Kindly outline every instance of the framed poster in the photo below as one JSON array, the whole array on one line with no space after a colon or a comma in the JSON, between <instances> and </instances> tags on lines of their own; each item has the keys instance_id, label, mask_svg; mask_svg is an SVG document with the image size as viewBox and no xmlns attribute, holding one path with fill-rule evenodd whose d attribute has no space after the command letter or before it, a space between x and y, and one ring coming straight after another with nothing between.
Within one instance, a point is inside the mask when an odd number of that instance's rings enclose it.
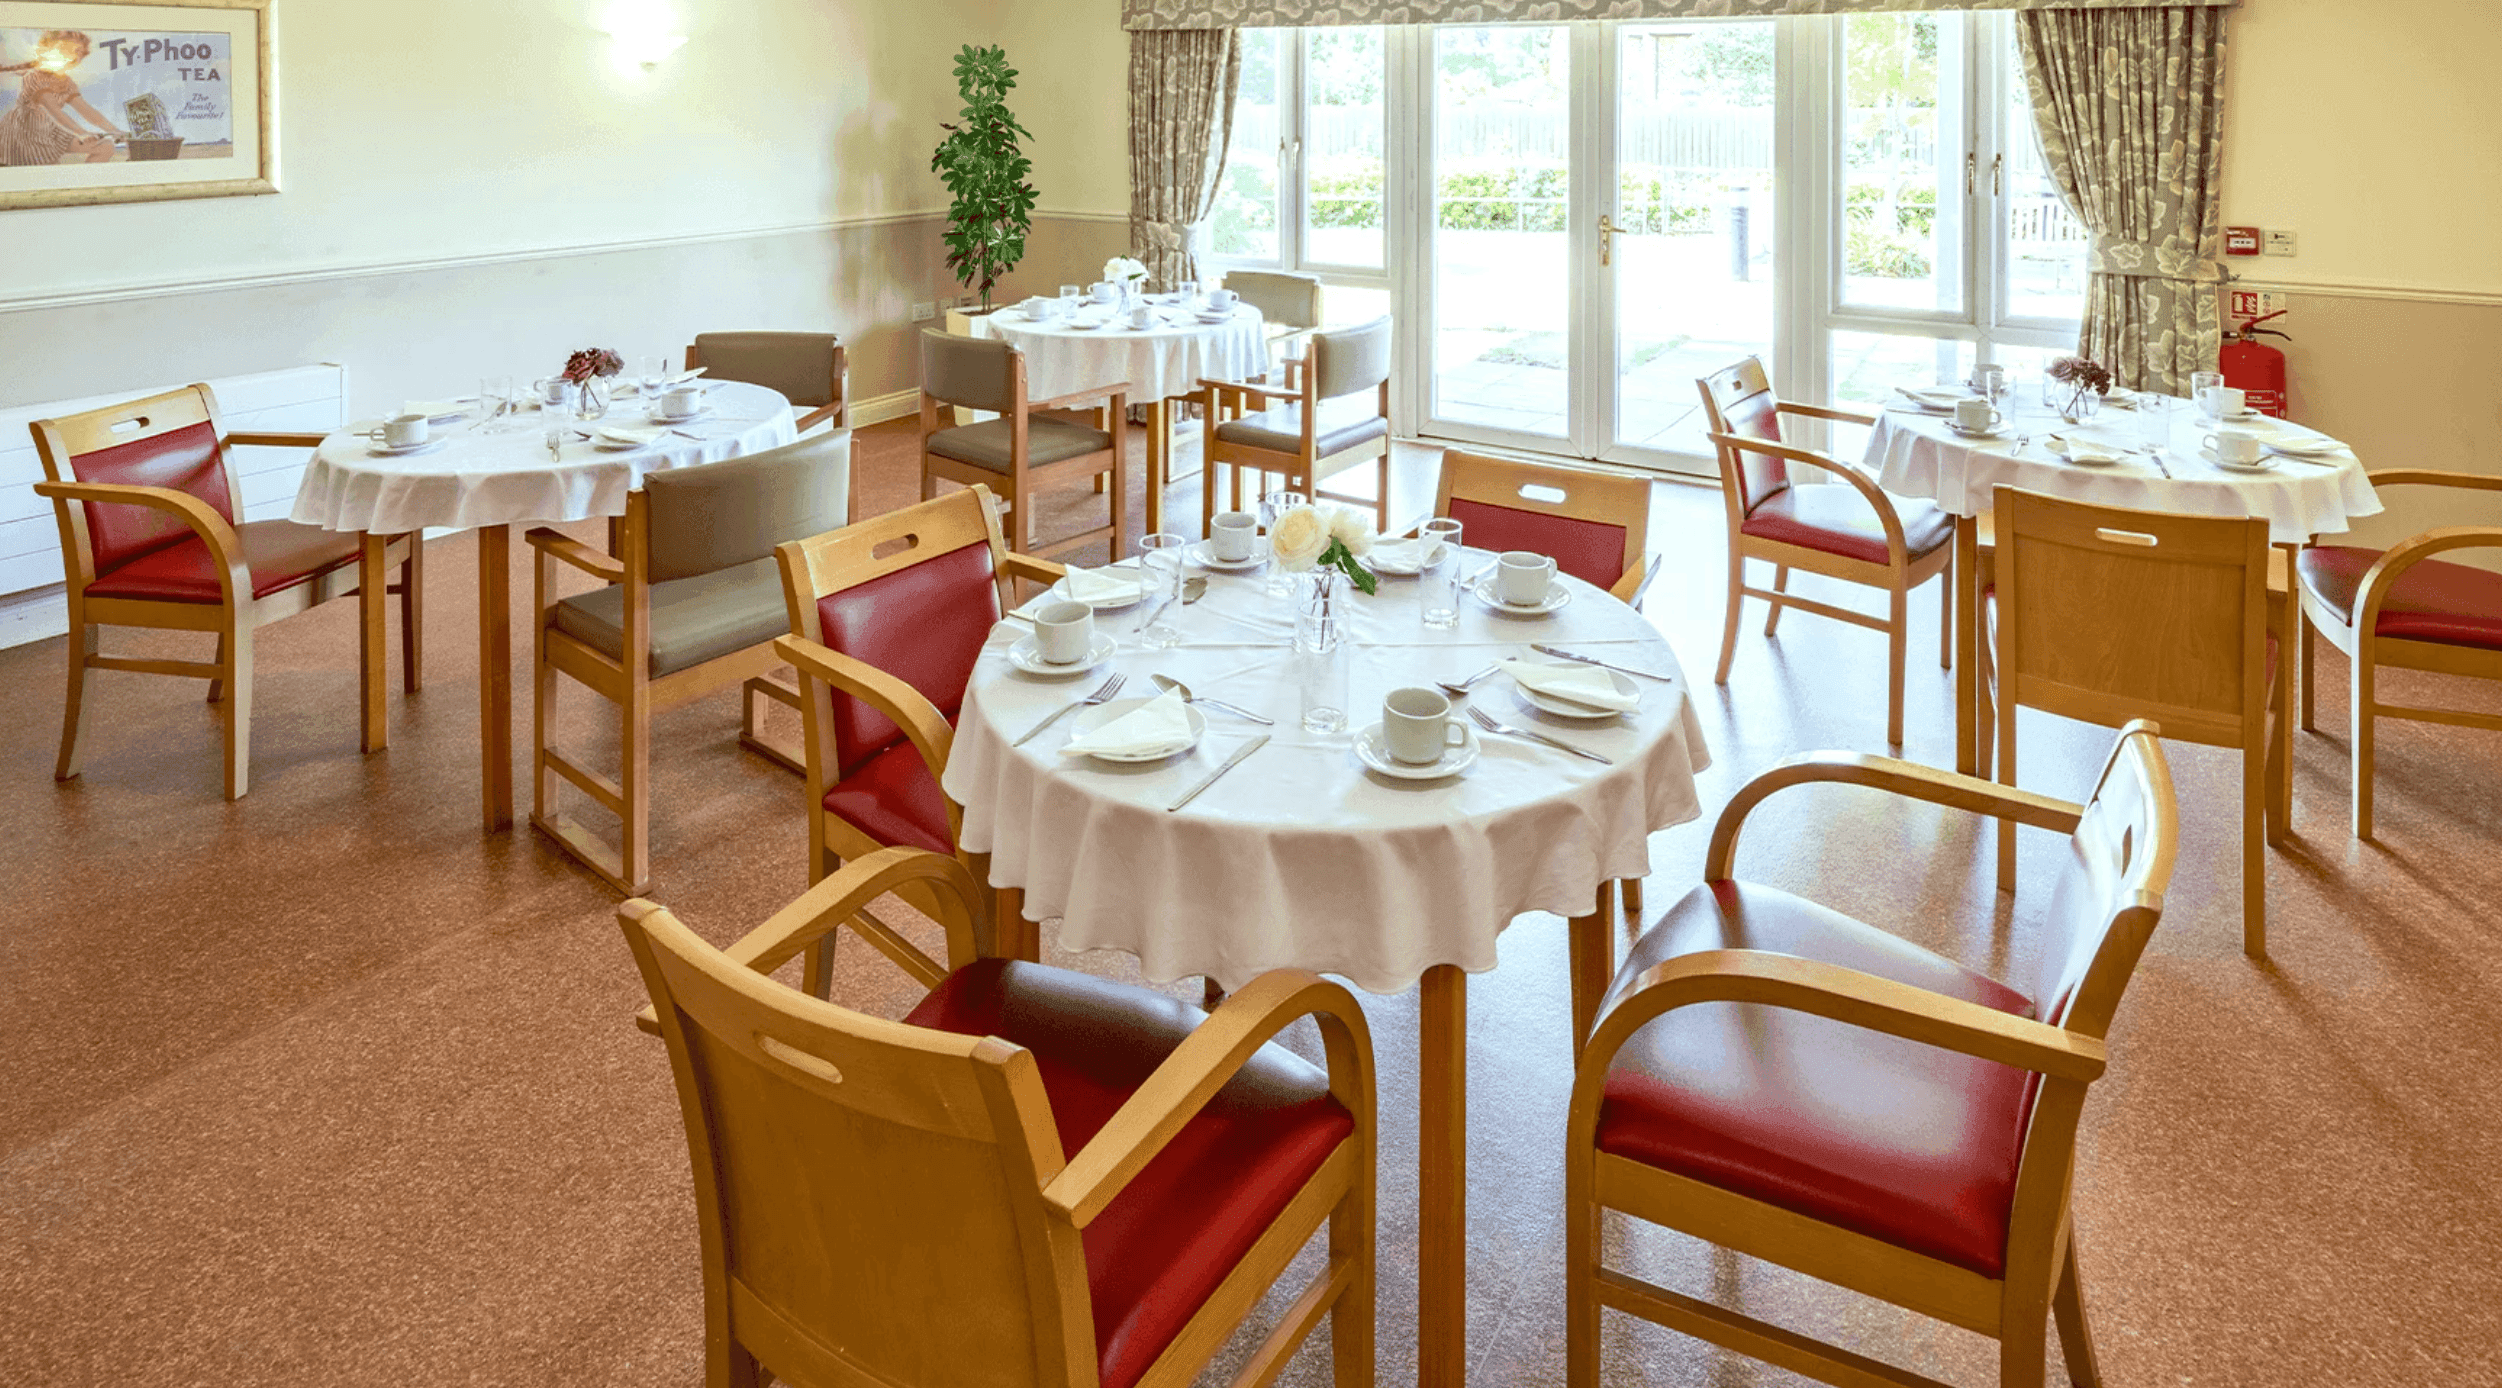
<instances>
[{"instance_id":1,"label":"framed poster","mask_svg":"<svg viewBox=\"0 0 2502 1388\"><path fill-rule=\"evenodd\" d=\"M0 209L277 192L272 93L271 0L192 0L179 4L132 4L106 0L0 0Z\"/></svg>"}]
</instances>

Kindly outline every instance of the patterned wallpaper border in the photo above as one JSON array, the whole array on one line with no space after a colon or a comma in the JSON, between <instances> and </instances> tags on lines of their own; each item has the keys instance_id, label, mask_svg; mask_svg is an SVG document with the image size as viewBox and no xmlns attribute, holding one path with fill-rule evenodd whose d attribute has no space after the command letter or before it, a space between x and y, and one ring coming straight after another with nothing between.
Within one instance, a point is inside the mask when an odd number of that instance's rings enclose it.
<instances>
[{"instance_id":1,"label":"patterned wallpaper border","mask_svg":"<svg viewBox=\"0 0 2502 1388\"><path fill-rule=\"evenodd\" d=\"M1717 17L1752 17L1799 14L1969 9L2147 8L2146 0L1123 0L1123 27L1132 30L1242 27L1276 27L1452 23L1457 24ZM2170 4L2235 8L2241 0L2167 0Z\"/></svg>"}]
</instances>

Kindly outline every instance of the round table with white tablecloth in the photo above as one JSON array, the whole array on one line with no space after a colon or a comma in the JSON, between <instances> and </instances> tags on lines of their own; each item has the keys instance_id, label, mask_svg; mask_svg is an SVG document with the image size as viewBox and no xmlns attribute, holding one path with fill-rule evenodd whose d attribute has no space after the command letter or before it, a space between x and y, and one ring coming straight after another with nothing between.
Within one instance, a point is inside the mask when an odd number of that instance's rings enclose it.
<instances>
[{"instance_id":1,"label":"round table with white tablecloth","mask_svg":"<svg viewBox=\"0 0 2502 1388\"><path fill-rule=\"evenodd\" d=\"M1029 395L1037 400L1072 396L1114 382L1128 381L1130 401L1147 412L1147 522L1149 532L1162 530L1162 492L1169 475L1171 451L1170 399L1191 394L1201 379L1248 380L1264 375L1270 366L1265 322L1257 309L1239 303L1222 321L1206 322L1179 302L1150 304L1155 320L1147 329L1131 329L1098 304L1079 309L1073 317L1035 320L1016 307L970 318L972 336L1001 339L1025 352Z\"/></svg>"},{"instance_id":2,"label":"round table with white tablecloth","mask_svg":"<svg viewBox=\"0 0 2502 1388\"><path fill-rule=\"evenodd\" d=\"M325 438L304 473L290 519L334 530L392 534L433 528L478 529L480 574L482 804L488 831L511 827L513 814L510 684L510 535L513 524L558 523L625 514L627 495L646 473L724 460L794 442L797 436L788 399L766 387L724 381L711 386L705 413L665 429L644 446L600 448L591 433L605 425L655 429L644 406L628 396L551 452L537 416L526 411L512 419L481 424L473 417L437 426L435 442L421 450L394 455L375 448L357 426Z\"/></svg>"},{"instance_id":3,"label":"round table with white tablecloth","mask_svg":"<svg viewBox=\"0 0 2502 1388\"><path fill-rule=\"evenodd\" d=\"M1424 628L1414 580L1384 576L1377 596L1353 595L1346 734L1304 731L1289 648L1290 600L1268 595L1260 577L1214 573L1204 600L1168 610L1182 643L1162 651L1139 648L1134 611L1101 612L1097 627L1120 639L1105 668L1058 680L1015 671L1008 650L1029 628L1004 621L974 670L941 784L963 811L960 846L987 859L992 884L1022 889L1027 919L1059 918L1065 947L1127 950L1158 980L1203 974L1237 987L1268 968L1299 967L1338 974L1377 994L1423 984L1425 1228L1463 1229L1465 974L1495 967L1497 938L1518 914L1539 910L1573 918L1576 1010L1595 1003L1613 967L1609 882L1648 872L1648 834L1701 816L1694 776L1709 764L1702 730L1673 650L1643 616L1602 590L1565 577L1571 600L1545 617L1501 616L1467 595L1455 630ZM1399 686L1463 679L1501 656L1526 655L1538 641L1665 677L1639 680L1639 707L1604 721L1554 719L1529 709L1507 675L1489 677L1462 702L1608 757L1608 766L1514 737L1478 732L1479 759L1455 778L1397 781L1359 763L1352 733L1378 717L1384 694ZM1018 747L1011 741L1100 684L1108 670L1127 675L1124 693L1151 693L1157 672L1276 721L1266 728L1211 709L1198 747L1160 762L1120 765L1062 755L1074 717ZM1420 1334L1448 1336L1463 1322L1458 1245L1428 1240ZM1259 734L1271 740L1177 811L1167 806ZM1457 1363L1457 1346L1438 1339L1419 1347L1427 1363Z\"/></svg>"},{"instance_id":4,"label":"round table with white tablecloth","mask_svg":"<svg viewBox=\"0 0 2502 1388\"><path fill-rule=\"evenodd\" d=\"M2357 519L2383 510L2363 466L2352 450L2296 423L2259 416L2219 425L2182 399L2140 394L2128 397L2129 408L2107 405L2087 424L2070 424L2034 402L2008 402L1998 438L1972 438L1961 435L1942 414L1899 403L1884 410L1871 433L1864 461L1887 492L1928 499L1957 517L1958 768L1969 773L1979 765L1975 736L1978 543L1977 518L1991 511L1995 488L2005 485L2102 506L2193 515L2266 518L2273 545L2296 546L2317 535L2344 532ZM2203 451L2204 437L2221 429L2244 432L2309 454L2270 451L2261 470L2241 470L2220 465ZM2048 447L2053 436L2103 444L2130 454L2115 463L2092 465L2068 461Z\"/></svg>"}]
</instances>

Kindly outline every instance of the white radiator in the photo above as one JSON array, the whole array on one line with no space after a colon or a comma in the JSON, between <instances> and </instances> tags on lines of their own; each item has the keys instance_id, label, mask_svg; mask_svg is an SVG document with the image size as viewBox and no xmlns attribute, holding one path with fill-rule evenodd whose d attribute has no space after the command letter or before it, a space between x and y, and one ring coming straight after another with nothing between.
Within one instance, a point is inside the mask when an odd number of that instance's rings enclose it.
<instances>
[{"instance_id":1,"label":"white radiator","mask_svg":"<svg viewBox=\"0 0 2502 1388\"><path fill-rule=\"evenodd\" d=\"M176 388L160 385L85 398L0 409L0 648L63 634L68 629L60 541L52 503L34 494L31 486L45 477L29 425L34 420L71 414ZM225 427L238 431L331 432L347 423L347 370L342 365L322 364L211 380ZM254 447L232 450L244 520L283 518L290 510L310 451Z\"/></svg>"}]
</instances>

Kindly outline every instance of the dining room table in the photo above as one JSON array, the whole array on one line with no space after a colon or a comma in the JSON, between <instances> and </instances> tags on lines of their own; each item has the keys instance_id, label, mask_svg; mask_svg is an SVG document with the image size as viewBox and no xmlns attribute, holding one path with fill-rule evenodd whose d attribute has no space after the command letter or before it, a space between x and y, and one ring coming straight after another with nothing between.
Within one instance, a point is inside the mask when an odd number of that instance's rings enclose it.
<instances>
[{"instance_id":1,"label":"dining room table","mask_svg":"<svg viewBox=\"0 0 2502 1388\"><path fill-rule=\"evenodd\" d=\"M1200 313L1176 294L1148 297L1151 325L1133 329L1107 304L1083 300L1073 312L1055 308L1038 318L1015 306L968 319L971 335L1006 341L1025 353L1030 396L1039 400L1073 396L1117 382L1129 383L1129 400L1143 413L1146 425L1146 527L1149 534L1163 530L1163 495L1171 479L1174 402L1195 392L1201 379L1252 380L1266 374L1270 365L1268 336L1262 314L1248 303L1237 302L1221 316Z\"/></svg>"},{"instance_id":2,"label":"dining room table","mask_svg":"<svg viewBox=\"0 0 2502 1388\"><path fill-rule=\"evenodd\" d=\"M1095 618L1109 652L1064 674L1028 672L1034 627L1012 615L995 627L971 677L941 787L964 810L959 840L999 887L1020 889L1027 921L1058 918L1064 948L1127 951L1158 982L1201 976L1227 988L1289 966L1335 975L1379 996L1420 989L1420 1383L1451 1388L1465 1377L1466 980L1497 967L1499 936L1527 912L1565 917L1576 936L1575 1012L1594 1008L1614 969L1612 883L1649 872L1649 834L1700 817L1696 778L1710 758L1687 680L1668 642L1640 612L1592 585L1558 576L1567 600L1543 615L1517 615L1469 592L1451 628L1426 627L1416 579L1383 575L1376 595L1342 592L1345 729L1308 731L1300 712L1311 659L1291 643L1304 577L1279 596L1258 572L1211 570L1198 600L1101 608ZM1430 775L1359 754L1389 690L1477 676L1501 658L1529 657L1538 642L1639 671L1629 711L1564 718L1542 711L1508 673L1485 677L1454 703L1581 749L1586 757L1523 736L1488 732L1452 709L1467 737ZM1131 763L1063 753L1085 715L1025 735L1101 687L1110 673L1125 676L1125 692L1154 695L1157 674L1181 681L1197 703L1203 734L1179 753ZM1176 644L1144 645L1150 615ZM1470 550L1462 561L1473 572L1491 571L1492 556Z\"/></svg>"},{"instance_id":3,"label":"dining room table","mask_svg":"<svg viewBox=\"0 0 2502 1388\"><path fill-rule=\"evenodd\" d=\"M1996 488L2003 485L2108 507L2214 517L2263 517L2289 576L2291 550L2383 510L2363 462L2350 446L2306 425L2253 412L2236 419L2215 419L2189 400L2148 392L2118 392L2081 420L2019 392L1999 402L2002 422L1987 431L1965 431L1938 402L1953 393L1921 390L1928 403L1906 394L1886 404L1870 434L1862 464L1890 494L1930 500L1955 518L1956 769L1969 775L1978 769L1978 652L1984 535ZM2253 465L2237 465L2218 456L2207 440L2221 433L2255 437L2263 453ZM2298 651L2307 637L2298 601L2287 601L2287 651Z\"/></svg>"},{"instance_id":4,"label":"dining room table","mask_svg":"<svg viewBox=\"0 0 2502 1388\"><path fill-rule=\"evenodd\" d=\"M418 405L438 418L429 440L418 449L388 450L368 436L376 421L360 421L323 439L305 470L291 514L293 521L339 531L394 534L432 529L476 530L479 579L481 802L484 827L490 834L513 826L510 543L514 525L554 524L625 515L628 497L646 473L719 461L795 442L797 435L789 400L768 387L736 382L710 383L702 412L681 422L654 423L650 404L625 387L600 418L576 420L552 448L534 403L510 413L480 409L476 397ZM631 429L639 441L606 440L599 430Z\"/></svg>"}]
</instances>

